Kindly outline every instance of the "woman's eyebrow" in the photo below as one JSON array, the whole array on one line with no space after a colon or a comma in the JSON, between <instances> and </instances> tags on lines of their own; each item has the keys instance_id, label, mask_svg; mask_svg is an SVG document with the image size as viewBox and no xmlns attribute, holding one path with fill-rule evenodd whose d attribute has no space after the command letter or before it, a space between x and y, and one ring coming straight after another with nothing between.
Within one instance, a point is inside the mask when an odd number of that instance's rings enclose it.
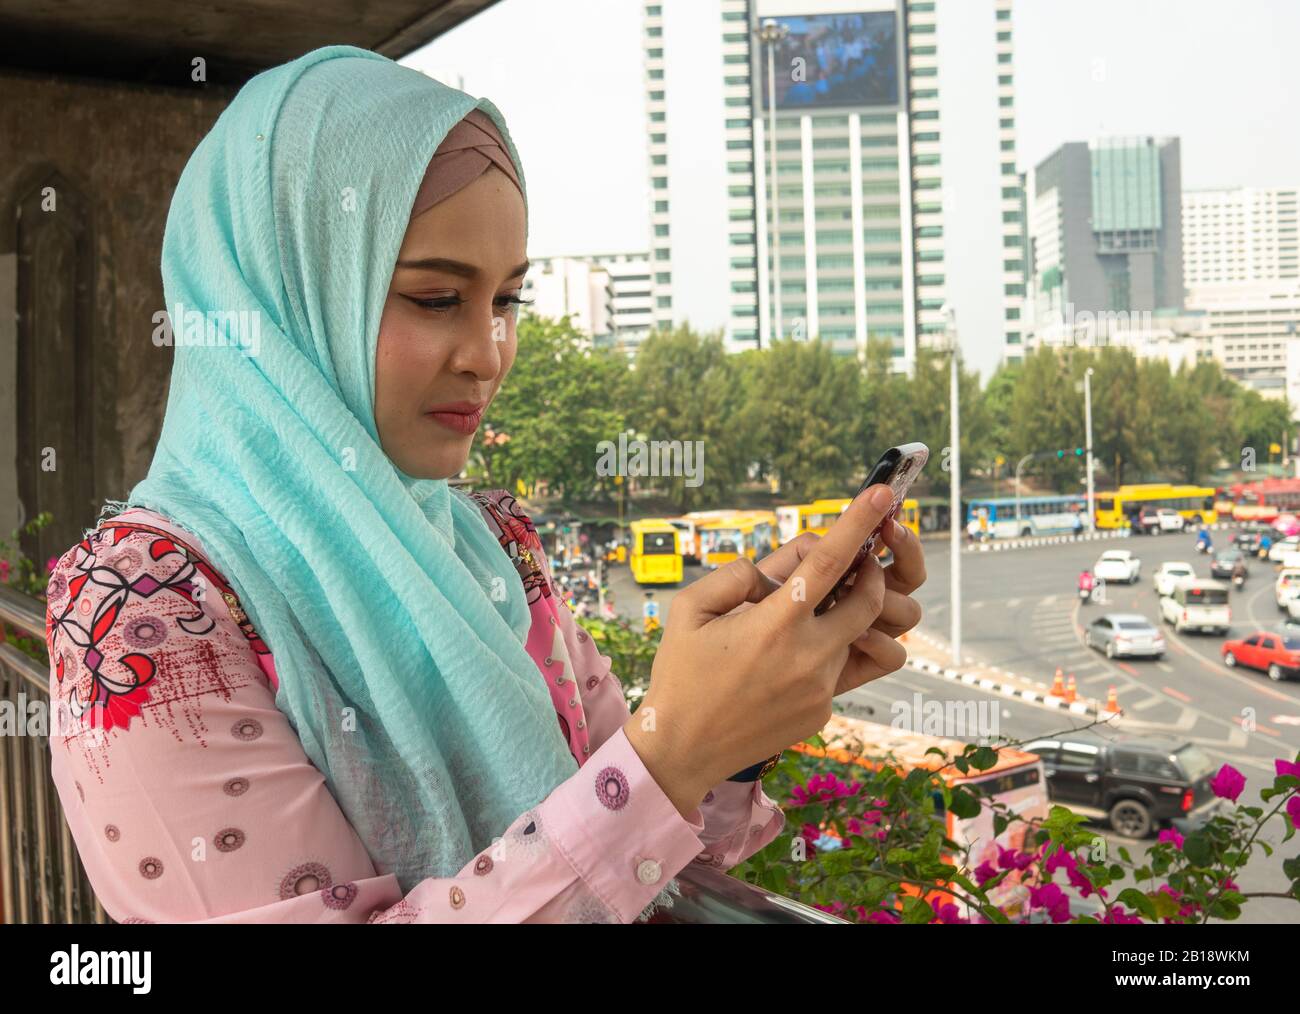
<instances>
[{"instance_id":1,"label":"woman's eyebrow","mask_svg":"<svg viewBox=\"0 0 1300 1014\"><path fill-rule=\"evenodd\" d=\"M475 278L481 273L479 268L474 265L447 258L432 257L412 260L398 260L395 266L399 268L437 270L469 278ZM526 260L511 271L507 277L512 278L526 274L530 266L530 262Z\"/></svg>"}]
</instances>

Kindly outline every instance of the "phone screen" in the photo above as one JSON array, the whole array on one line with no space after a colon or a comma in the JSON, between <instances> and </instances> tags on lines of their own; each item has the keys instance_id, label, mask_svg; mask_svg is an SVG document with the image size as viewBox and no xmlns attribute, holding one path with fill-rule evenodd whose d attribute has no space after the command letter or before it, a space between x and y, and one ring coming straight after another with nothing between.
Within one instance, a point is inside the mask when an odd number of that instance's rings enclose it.
<instances>
[{"instance_id":1,"label":"phone screen","mask_svg":"<svg viewBox=\"0 0 1300 1014\"><path fill-rule=\"evenodd\" d=\"M832 606L869 555L874 554L882 528L896 517L908 491L928 460L928 448L922 443L914 442L891 448L882 455L855 496L872 486L883 483L889 485L894 493L891 507L861 546L849 568L813 612L819 616Z\"/></svg>"}]
</instances>

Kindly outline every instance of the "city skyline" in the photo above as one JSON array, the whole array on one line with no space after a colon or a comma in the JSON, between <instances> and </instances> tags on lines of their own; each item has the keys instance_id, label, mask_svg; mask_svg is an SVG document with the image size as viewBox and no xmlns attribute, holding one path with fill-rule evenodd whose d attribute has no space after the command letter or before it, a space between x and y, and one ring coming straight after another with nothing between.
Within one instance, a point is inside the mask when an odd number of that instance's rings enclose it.
<instances>
[{"instance_id":1,"label":"city skyline","mask_svg":"<svg viewBox=\"0 0 1300 1014\"><path fill-rule=\"evenodd\" d=\"M1284 49L1261 42L1300 34L1300 8L1261 0L1237 5L1230 20L1204 0L1175 3L1155 0L1135 7L1111 0L1085 5L1044 4L1039 0L1015 0L1014 10L1018 168L1025 172L1066 141L1127 134L1157 134L1182 138L1184 190L1241 186L1288 187L1300 182L1300 139L1285 131ZM610 250L649 251L649 187L642 48L642 2L561 0L542 6L528 0L507 0L404 61L493 100L506 115L521 151L531 191L531 251L545 256ZM725 229L717 242L701 244L696 263L674 264L674 307L678 317L706 330L724 327L727 308ZM722 61L717 0L706 0L695 15L706 28L669 71L704 78L715 74ZM987 375L1002 356L1002 334L970 324L970 312L959 323L966 358ZM722 146L722 109L696 109L701 147ZM952 0L940 0L940 52L955 76L963 73L963 50L943 33L944 9ZM573 158L562 163L537 157L558 130L569 138ZM724 156L718 152L716 181L699 180L702 194L725 186ZM716 205L682 209L705 220L719 219L722 208ZM1001 321L1001 293L986 296L993 322ZM702 159L696 175L712 172L711 159Z\"/></svg>"}]
</instances>

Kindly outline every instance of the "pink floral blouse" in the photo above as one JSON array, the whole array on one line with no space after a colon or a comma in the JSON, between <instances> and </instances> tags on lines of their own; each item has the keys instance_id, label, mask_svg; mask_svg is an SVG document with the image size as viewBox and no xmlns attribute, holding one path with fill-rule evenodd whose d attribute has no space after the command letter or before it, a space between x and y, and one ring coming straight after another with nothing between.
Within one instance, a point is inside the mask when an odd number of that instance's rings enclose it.
<instances>
[{"instance_id":1,"label":"pink floral blouse","mask_svg":"<svg viewBox=\"0 0 1300 1014\"><path fill-rule=\"evenodd\" d=\"M630 711L609 662L555 594L536 530L508 493L498 491L474 497L524 580L533 620L526 646L551 694L559 728L581 768L451 878L427 878L403 896L394 875L378 870L274 701L278 680L273 658L195 537L154 512L135 507L106 522L60 557L49 581L47 624L52 700L59 712L50 734L52 774L80 855L103 908L118 922L349 922L629 922L673 901L675 874L693 862L725 871L761 849L779 834L785 817L758 783L721 783L686 820L657 785L622 732ZM219 593L195 595L202 582Z\"/></svg>"}]
</instances>

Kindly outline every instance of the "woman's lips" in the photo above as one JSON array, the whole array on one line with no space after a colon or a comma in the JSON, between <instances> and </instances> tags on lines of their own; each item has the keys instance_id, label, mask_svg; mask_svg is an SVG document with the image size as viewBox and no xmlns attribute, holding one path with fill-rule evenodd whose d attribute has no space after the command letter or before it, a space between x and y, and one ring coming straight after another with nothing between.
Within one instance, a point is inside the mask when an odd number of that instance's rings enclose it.
<instances>
[{"instance_id":1,"label":"woman's lips","mask_svg":"<svg viewBox=\"0 0 1300 1014\"><path fill-rule=\"evenodd\" d=\"M458 407L454 409L448 408L431 411L425 415L442 425L462 435L470 435L476 431L484 413L485 405L477 408L466 410Z\"/></svg>"}]
</instances>

